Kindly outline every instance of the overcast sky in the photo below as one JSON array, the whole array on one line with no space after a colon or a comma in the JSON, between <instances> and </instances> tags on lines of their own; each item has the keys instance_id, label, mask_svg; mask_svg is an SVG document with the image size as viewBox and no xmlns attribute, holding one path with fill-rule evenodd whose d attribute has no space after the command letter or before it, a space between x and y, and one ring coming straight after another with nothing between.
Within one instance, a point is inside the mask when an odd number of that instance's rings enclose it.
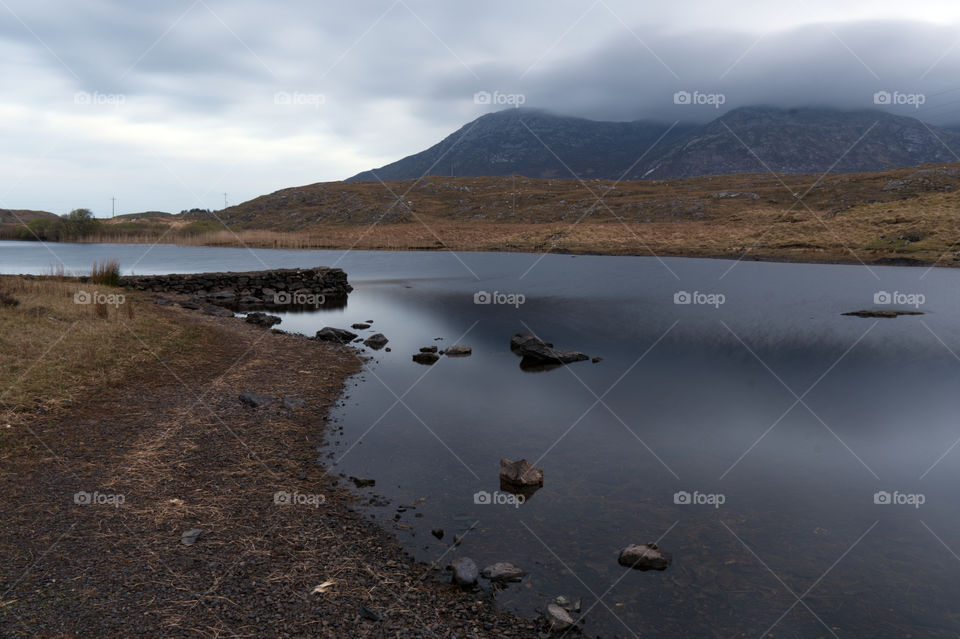
<instances>
[{"instance_id":1,"label":"overcast sky","mask_svg":"<svg viewBox=\"0 0 960 639\"><path fill-rule=\"evenodd\" d=\"M729 109L751 104L883 108L939 124L960 124L960 3L955 0L779 0L775 2L692 0L664 3L610 0L490 0L466 3L449 0L255 1L175 0L159 3L112 0L0 0L0 207L42 209L60 213L82 206L108 216L114 195L122 212L223 207L225 191L231 204L289 186L342 179L424 149L481 114L517 103L565 114L612 120L650 119L707 121ZM875 93L888 92L892 104L876 106Z\"/></svg>"}]
</instances>

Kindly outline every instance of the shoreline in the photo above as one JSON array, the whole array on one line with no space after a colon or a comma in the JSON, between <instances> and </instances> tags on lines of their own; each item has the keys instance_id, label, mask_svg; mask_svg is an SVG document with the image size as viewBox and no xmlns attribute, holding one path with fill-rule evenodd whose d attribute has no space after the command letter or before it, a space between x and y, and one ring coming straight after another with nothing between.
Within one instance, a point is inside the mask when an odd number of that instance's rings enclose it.
<instances>
[{"instance_id":1,"label":"shoreline","mask_svg":"<svg viewBox=\"0 0 960 639\"><path fill-rule=\"evenodd\" d=\"M0 443L8 489L0 505L1 546L5 560L0 576L10 587L0 604L0 628L5 636L216 636L240 634L283 636L420 636L420 632L482 637L536 637L543 623L498 611L490 595L457 589L441 566L419 564L406 554L392 533L365 515L359 497L329 472L327 439L337 432L329 410L349 396L348 383L363 370L364 361L347 347L257 327L233 317L217 317L141 294L155 304L137 313L156 313L198 333L198 347L166 357L150 358L111 389L20 423ZM121 505L76 502L78 494L123 496ZM261 407L246 406L237 396L248 391L274 399ZM314 506L276 502L281 493L316 497ZM181 537L189 530L203 531L189 546ZM444 561L458 555L452 545Z\"/></svg>"}]
</instances>

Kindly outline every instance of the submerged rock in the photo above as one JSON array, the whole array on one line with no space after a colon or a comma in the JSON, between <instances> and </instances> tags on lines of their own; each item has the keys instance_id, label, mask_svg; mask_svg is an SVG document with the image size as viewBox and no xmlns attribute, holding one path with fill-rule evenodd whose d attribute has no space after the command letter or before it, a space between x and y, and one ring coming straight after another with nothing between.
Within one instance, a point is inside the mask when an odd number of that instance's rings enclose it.
<instances>
[{"instance_id":1,"label":"submerged rock","mask_svg":"<svg viewBox=\"0 0 960 639\"><path fill-rule=\"evenodd\" d=\"M672 554L668 552L660 550L656 543L649 543L644 545L630 545L623 549L619 555L618 562L620 565L644 571L649 570L665 570L672 562Z\"/></svg>"},{"instance_id":2,"label":"submerged rock","mask_svg":"<svg viewBox=\"0 0 960 639\"><path fill-rule=\"evenodd\" d=\"M420 350L421 353L437 353L439 348L435 345L434 345L432 346L421 347Z\"/></svg>"},{"instance_id":3,"label":"submerged rock","mask_svg":"<svg viewBox=\"0 0 960 639\"><path fill-rule=\"evenodd\" d=\"M534 467L528 460L524 459L513 461L506 458L500 459L500 481L518 486L543 486L543 473L542 469Z\"/></svg>"},{"instance_id":4,"label":"submerged rock","mask_svg":"<svg viewBox=\"0 0 960 639\"><path fill-rule=\"evenodd\" d=\"M477 566L472 560L466 557L462 557L453 561L450 566L453 572L453 582L461 586L470 586L476 583L479 575Z\"/></svg>"},{"instance_id":5,"label":"submerged rock","mask_svg":"<svg viewBox=\"0 0 960 639\"><path fill-rule=\"evenodd\" d=\"M358 330L362 330L370 328L370 324L366 323L355 323L351 325L351 328Z\"/></svg>"},{"instance_id":6,"label":"submerged rock","mask_svg":"<svg viewBox=\"0 0 960 639\"><path fill-rule=\"evenodd\" d=\"M367 346L375 350L378 350L382 348L387 344L389 340L381 333L378 333L373 335L366 339L363 343Z\"/></svg>"},{"instance_id":7,"label":"submerged rock","mask_svg":"<svg viewBox=\"0 0 960 639\"><path fill-rule=\"evenodd\" d=\"M485 567L481 573L483 577L492 581L519 581L528 573L511 562L497 562L489 566Z\"/></svg>"},{"instance_id":8,"label":"submerged rock","mask_svg":"<svg viewBox=\"0 0 960 639\"><path fill-rule=\"evenodd\" d=\"M330 327L325 327L316 333L316 339L323 341L331 341L341 343L348 343L357 338L358 335L347 330Z\"/></svg>"}]
</instances>

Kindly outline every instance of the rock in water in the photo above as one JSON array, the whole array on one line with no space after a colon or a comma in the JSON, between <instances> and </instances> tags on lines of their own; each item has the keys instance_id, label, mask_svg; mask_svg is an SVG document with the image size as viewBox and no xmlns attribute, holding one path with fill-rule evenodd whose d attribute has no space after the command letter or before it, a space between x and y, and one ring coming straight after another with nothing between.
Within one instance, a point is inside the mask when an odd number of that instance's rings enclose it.
<instances>
[{"instance_id":1,"label":"rock in water","mask_svg":"<svg viewBox=\"0 0 960 639\"><path fill-rule=\"evenodd\" d=\"M280 317L260 312L254 312L247 314L245 320L246 322L265 328L269 328L282 321Z\"/></svg>"},{"instance_id":2,"label":"rock in water","mask_svg":"<svg viewBox=\"0 0 960 639\"><path fill-rule=\"evenodd\" d=\"M356 323L351 325L351 328L359 330L362 330L370 328L370 324L366 323Z\"/></svg>"},{"instance_id":3,"label":"rock in water","mask_svg":"<svg viewBox=\"0 0 960 639\"><path fill-rule=\"evenodd\" d=\"M438 349L439 348L435 345L431 346L421 347L420 350L421 353L437 353Z\"/></svg>"},{"instance_id":4,"label":"rock in water","mask_svg":"<svg viewBox=\"0 0 960 639\"><path fill-rule=\"evenodd\" d=\"M453 571L453 582L461 586L470 586L476 583L478 579L478 569L475 563L470 559L466 557L462 557L455 560L450 564Z\"/></svg>"},{"instance_id":5,"label":"rock in water","mask_svg":"<svg viewBox=\"0 0 960 639\"><path fill-rule=\"evenodd\" d=\"M444 355L454 357L459 356L468 356L472 354L472 347L467 345L455 345L447 347L444 351Z\"/></svg>"},{"instance_id":6,"label":"rock in water","mask_svg":"<svg viewBox=\"0 0 960 639\"><path fill-rule=\"evenodd\" d=\"M382 348L387 344L389 340L381 333L378 333L371 336L364 341L365 345L375 350L378 350Z\"/></svg>"},{"instance_id":7,"label":"rock in water","mask_svg":"<svg viewBox=\"0 0 960 639\"><path fill-rule=\"evenodd\" d=\"M519 581L528 573L517 566L509 562L498 562L486 567L485 567L481 573L483 577L492 581Z\"/></svg>"},{"instance_id":8,"label":"rock in water","mask_svg":"<svg viewBox=\"0 0 960 639\"><path fill-rule=\"evenodd\" d=\"M440 356L435 353L429 352L422 352L413 355L412 357L413 361L420 364L431 365L438 361Z\"/></svg>"},{"instance_id":9,"label":"rock in water","mask_svg":"<svg viewBox=\"0 0 960 639\"><path fill-rule=\"evenodd\" d=\"M324 341L330 341L342 343L348 343L358 337L358 335L348 330L329 327L325 327L316 333L316 339Z\"/></svg>"},{"instance_id":10,"label":"rock in water","mask_svg":"<svg viewBox=\"0 0 960 639\"><path fill-rule=\"evenodd\" d=\"M656 544L652 543L642 545L630 545L622 550L619 556L618 563L623 566L633 568L644 571L649 570L665 570L672 562L672 554L668 552L660 550Z\"/></svg>"},{"instance_id":11,"label":"rock in water","mask_svg":"<svg viewBox=\"0 0 960 639\"><path fill-rule=\"evenodd\" d=\"M575 621L565 609L553 603L552 603L547 606L546 617L554 626L557 630L564 630L575 625Z\"/></svg>"},{"instance_id":12,"label":"rock in water","mask_svg":"<svg viewBox=\"0 0 960 639\"><path fill-rule=\"evenodd\" d=\"M542 469L536 468L526 459L515 461L504 458L500 460L500 481L517 486L543 486L543 473Z\"/></svg>"},{"instance_id":13,"label":"rock in water","mask_svg":"<svg viewBox=\"0 0 960 639\"><path fill-rule=\"evenodd\" d=\"M551 343L545 342L530 333L517 333L511 339L511 349L522 356L521 367L531 367L539 365L565 364L589 359L589 356L581 352L555 349Z\"/></svg>"}]
</instances>

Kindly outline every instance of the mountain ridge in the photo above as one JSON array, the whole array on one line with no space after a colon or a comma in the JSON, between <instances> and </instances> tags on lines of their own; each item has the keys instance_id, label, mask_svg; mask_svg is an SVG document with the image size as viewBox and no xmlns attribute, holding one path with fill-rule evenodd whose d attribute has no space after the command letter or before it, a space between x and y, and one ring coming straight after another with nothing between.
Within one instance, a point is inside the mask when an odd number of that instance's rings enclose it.
<instances>
[{"instance_id":1,"label":"mountain ridge","mask_svg":"<svg viewBox=\"0 0 960 639\"><path fill-rule=\"evenodd\" d=\"M610 122L558 115L542 109L520 108L488 113L472 121L429 148L386 165L349 177L346 182L407 180L425 176L494 177L516 174L532 178L621 179L663 179L771 171L790 174L868 172L958 160L953 148L960 150L960 131L935 127L918 119L877 110L844 111L822 107L783 108L764 106L748 106L734 109L705 124L645 120Z\"/></svg>"}]
</instances>

